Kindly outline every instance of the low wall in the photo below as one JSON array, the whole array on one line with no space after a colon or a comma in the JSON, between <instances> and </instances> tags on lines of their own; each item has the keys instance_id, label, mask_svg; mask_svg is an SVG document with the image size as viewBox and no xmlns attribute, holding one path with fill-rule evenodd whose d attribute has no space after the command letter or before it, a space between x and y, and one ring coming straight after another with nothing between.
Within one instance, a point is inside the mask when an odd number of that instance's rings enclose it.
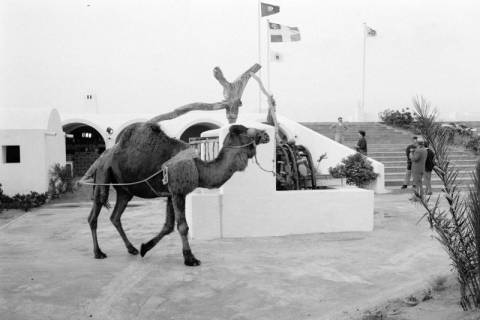
<instances>
[{"instance_id":1,"label":"low wall","mask_svg":"<svg viewBox=\"0 0 480 320\"><path fill-rule=\"evenodd\" d=\"M227 237L246 237L269 236L323 232L360 231L369 231L373 230L374 191L356 188L345 188L321 190L276 191L276 177L271 173L262 171L252 160L244 172L238 172L218 190L210 190L198 189L193 193L187 196L186 209L186 215L190 228L190 236L199 239L209 239ZM274 138L269 143L257 146L257 157L261 166L268 170L275 170L275 151ZM270 137L274 136L273 128L260 123L241 123L247 126L266 130ZM204 135L218 135L221 144L228 130L228 126L212 132L208 132ZM305 143L308 148L312 147Z\"/></svg>"},{"instance_id":2,"label":"low wall","mask_svg":"<svg viewBox=\"0 0 480 320\"><path fill-rule=\"evenodd\" d=\"M192 238L201 239L209 239L235 237L247 237L278 236L296 234L359 231L373 231L374 193L370 190L354 188L346 188L344 189L285 191L277 191L272 194L265 195L237 194L211 193L194 193L187 198L187 219L190 226L190 234ZM346 197L349 201L345 202Z\"/></svg>"}]
</instances>

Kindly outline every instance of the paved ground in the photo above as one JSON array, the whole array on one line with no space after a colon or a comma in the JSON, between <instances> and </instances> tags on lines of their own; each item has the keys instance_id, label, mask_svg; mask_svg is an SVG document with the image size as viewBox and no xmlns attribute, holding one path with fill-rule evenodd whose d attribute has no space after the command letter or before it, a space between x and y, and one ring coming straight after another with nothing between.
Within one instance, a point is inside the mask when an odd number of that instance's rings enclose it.
<instances>
[{"instance_id":1,"label":"paved ground","mask_svg":"<svg viewBox=\"0 0 480 320\"><path fill-rule=\"evenodd\" d=\"M281 237L245 239L228 239L208 241L191 241L193 250L202 263L201 267L191 268L183 266L180 240L177 232L166 238L144 258L128 255L118 234L108 219L108 212L102 211L99 223L99 242L108 259L93 260L89 227L86 221L89 209L86 205L74 206L59 204L33 211L0 228L0 319L189 319L346 319L358 308L367 308L391 297L404 295L425 285L433 275L449 273L449 261L429 231L426 222L416 223L422 211L407 201L407 194L376 196L376 229L371 233L316 234ZM160 200L140 203L128 209L124 216L124 226L132 242L138 246L159 231L163 223L164 203Z\"/></svg>"}]
</instances>

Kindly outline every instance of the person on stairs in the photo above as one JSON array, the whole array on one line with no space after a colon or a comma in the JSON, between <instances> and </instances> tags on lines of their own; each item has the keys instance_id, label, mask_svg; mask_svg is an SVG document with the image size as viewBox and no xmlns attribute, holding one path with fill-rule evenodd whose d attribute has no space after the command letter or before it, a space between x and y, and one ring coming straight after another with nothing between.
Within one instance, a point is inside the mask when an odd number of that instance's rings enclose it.
<instances>
[{"instance_id":1,"label":"person on stairs","mask_svg":"<svg viewBox=\"0 0 480 320\"><path fill-rule=\"evenodd\" d=\"M365 131L361 130L358 131L360 137L357 143L356 150L358 152L366 156L367 156L367 142L365 137L366 135Z\"/></svg>"},{"instance_id":2,"label":"person on stairs","mask_svg":"<svg viewBox=\"0 0 480 320\"><path fill-rule=\"evenodd\" d=\"M425 170L425 166L427 157L427 151L424 145L424 141L419 139L417 141L417 148L415 148L413 152L410 153L411 165L411 171L413 179L413 182L415 193L414 197L411 200L417 201L419 198L423 198L423 186L422 181Z\"/></svg>"},{"instance_id":3,"label":"person on stairs","mask_svg":"<svg viewBox=\"0 0 480 320\"><path fill-rule=\"evenodd\" d=\"M426 195L431 195L432 193L431 180L432 170L435 168L436 164L435 159L435 155L434 151L429 148L429 144L426 140L425 145L427 152L427 156L425 166L425 171L423 180L425 187L425 191Z\"/></svg>"},{"instance_id":4,"label":"person on stairs","mask_svg":"<svg viewBox=\"0 0 480 320\"><path fill-rule=\"evenodd\" d=\"M342 117L338 117L338 122L330 126L330 129L335 129L335 141L340 143L343 144L344 144L344 134L347 129L348 131L348 127L343 123L343 119Z\"/></svg>"},{"instance_id":5,"label":"person on stairs","mask_svg":"<svg viewBox=\"0 0 480 320\"><path fill-rule=\"evenodd\" d=\"M415 150L417 146L417 136L413 136L412 139L412 143L406 147L405 151L407 159L407 169L405 175L404 182L401 188L402 189L406 189L410 183L411 177L412 171L411 173L412 162L410 156L411 152Z\"/></svg>"}]
</instances>

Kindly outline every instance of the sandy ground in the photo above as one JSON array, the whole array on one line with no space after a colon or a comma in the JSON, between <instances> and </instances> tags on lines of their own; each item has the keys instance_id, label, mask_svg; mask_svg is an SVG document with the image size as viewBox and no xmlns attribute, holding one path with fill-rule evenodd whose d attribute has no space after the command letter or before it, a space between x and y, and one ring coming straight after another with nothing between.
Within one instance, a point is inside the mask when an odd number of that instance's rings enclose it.
<instances>
[{"instance_id":1,"label":"sandy ground","mask_svg":"<svg viewBox=\"0 0 480 320\"><path fill-rule=\"evenodd\" d=\"M86 221L90 207L86 204L54 203L28 213L0 228L0 312L2 319L210 319L353 319L359 315L359 311L374 307L391 298L402 297L425 287L434 276L449 273L449 259L432 237L425 221L416 224L423 211L409 203L406 194L376 195L375 232L361 233L316 234L263 238L224 239L208 241L191 240L193 252L203 262L199 268L184 267L181 252L181 243L177 233L168 236L144 258L129 255L116 231L108 219L109 213L104 209L100 217L98 230L100 246L109 257L104 260L93 260L90 230ZM128 236L137 247L157 233L163 224L164 212L164 200L133 202L124 215L123 222Z\"/></svg>"},{"instance_id":2,"label":"sandy ground","mask_svg":"<svg viewBox=\"0 0 480 320\"><path fill-rule=\"evenodd\" d=\"M416 292L402 299L394 299L383 304L358 316L357 319L368 320L415 320L419 319L424 320L476 320L480 319L480 312L477 310L463 311L459 305L459 286L454 276L449 276L444 285L437 285L434 281L427 286L422 290Z\"/></svg>"}]
</instances>

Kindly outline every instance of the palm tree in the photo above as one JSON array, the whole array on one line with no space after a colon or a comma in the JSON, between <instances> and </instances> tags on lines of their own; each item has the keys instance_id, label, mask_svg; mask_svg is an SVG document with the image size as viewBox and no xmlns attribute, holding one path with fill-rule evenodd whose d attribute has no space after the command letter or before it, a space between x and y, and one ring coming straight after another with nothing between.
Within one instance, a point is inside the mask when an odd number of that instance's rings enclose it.
<instances>
[{"instance_id":1,"label":"palm tree","mask_svg":"<svg viewBox=\"0 0 480 320\"><path fill-rule=\"evenodd\" d=\"M456 271L460 287L461 298L460 303L464 310L480 307L480 178L480 161L476 166L475 170L472 174L472 183L467 194L463 193L456 183L458 171L449 159L449 133L436 121L437 113L423 97L416 97L413 102L415 109L417 124L422 136L435 153L437 164L434 170L442 182L442 193L435 198L429 197L420 198L420 202L427 212L425 214L432 228L437 234L436 238L448 254ZM446 201L447 208L439 207L442 200Z\"/></svg>"}]
</instances>

